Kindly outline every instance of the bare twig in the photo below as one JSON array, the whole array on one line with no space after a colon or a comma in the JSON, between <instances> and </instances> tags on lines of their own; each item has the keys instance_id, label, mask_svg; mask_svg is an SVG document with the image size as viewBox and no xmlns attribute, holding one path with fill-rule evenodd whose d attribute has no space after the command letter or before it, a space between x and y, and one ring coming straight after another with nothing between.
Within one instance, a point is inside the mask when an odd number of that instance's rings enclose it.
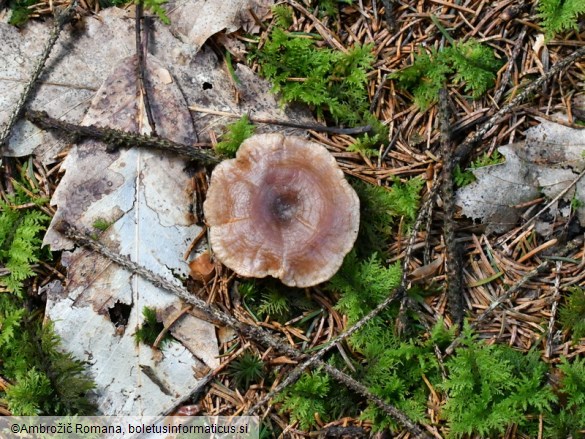
<instances>
[{"instance_id":1,"label":"bare twig","mask_svg":"<svg viewBox=\"0 0 585 439\"><path fill-rule=\"evenodd\" d=\"M517 39L512 52L511 56L508 61L508 65L500 81L501 85L497 90L494 96L493 100L497 105L501 99L510 80L512 69L520 52L521 51L526 33L526 29L523 29Z\"/></svg>"},{"instance_id":2,"label":"bare twig","mask_svg":"<svg viewBox=\"0 0 585 439\"><path fill-rule=\"evenodd\" d=\"M109 128L98 127L93 125L85 126L68 123L48 116L46 112L30 111L26 112L25 117L31 122L44 129L56 129L82 138L85 137L99 140L107 144L109 149L114 150L118 148L138 147L158 149L181 155L189 158L203 164L216 164L221 160L210 151L194 148L203 144L191 145L183 145L166 139L153 137Z\"/></svg>"},{"instance_id":3,"label":"bare twig","mask_svg":"<svg viewBox=\"0 0 585 439\"><path fill-rule=\"evenodd\" d=\"M149 96L147 84L147 75L146 60L148 36L146 23L143 11L143 0L136 1L135 18L135 35L137 62L136 68L137 80L137 95L140 101L144 103L144 108L149 126L152 135L156 136L156 127L153 116ZM143 33L145 38L141 38Z\"/></svg>"},{"instance_id":4,"label":"bare twig","mask_svg":"<svg viewBox=\"0 0 585 439\"><path fill-rule=\"evenodd\" d=\"M69 6L60 14L55 17L55 22L48 41L34 68L32 74L12 112L5 127L0 133L0 154L6 143L16 122L20 116L45 66L47 60L64 26L70 19L77 6L77 0L73 0Z\"/></svg>"},{"instance_id":5,"label":"bare twig","mask_svg":"<svg viewBox=\"0 0 585 439\"><path fill-rule=\"evenodd\" d=\"M447 287L450 312L455 324L461 327L464 315L463 308L462 273L461 253L456 240L453 214L455 210L453 180L453 171L456 164L452 158L452 145L450 129L448 97L446 88L440 89L439 100L439 114L441 125L441 145L443 169L443 174L441 191L443 200L443 210L444 217L443 224L446 249L446 271L448 283Z\"/></svg>"},{"instance_id":6,"label":"bare twig","mask_svg":"<svg viewBox=\"0 0 585 439\"><path fill-rule=\"evenodd\" d=\"M371 133L373 129L371 125L360 126L348 128L336 127L331 127L315 124L306 124L274 119L259 118L248 115L249 120L254 123L258 123L276 125L309 130L320 132L325 132L333 134L344 134L351 135ZM235 113L204 108L196 106L189 106L189 110L209 114L233 118L240 118L244 115Z\"/></svg>"},{"instance_id":7,"label":"bare twig","mask_svg":"<svg viewBox=\"0 0 585 439\"><path fill-rule=\"evenodd\" d=\"M585 46L577 50L554 65L548 71L526 87L526 88L511 101L503 107L492 116L476 131L467 136L466 140L460 145L455 155L456 162L463 163L469 155L472 149L484 136L491 128L502 120L507 114L511 112L534 93L547 81L585 55Z\"/></svg>"},{"instance_id":8,"label":"bare twig","mask_svg":"<svg viewBox=\"0 0 585 439\"><path fill-rule=\"evenodd\" d=\"M553 302L551 308L551 314L547 331L546 343L545 350L544 354L545 358L550 358L552 354L554 347L554 329L559 298L560 296L560 272L562 265L562 261L556 261L556 271L554 287L552 298Z\"/></svg>"},{"instance_id":9,"label":"bare twig","mask_svg":"<svg viewBox=\"0 0 585 439\"><path fill-rule=\"evenodd\" d=\"M394 17L394 0L382 0L383 5L385 10L384 13L385 19L389 32L394 33L396 30L396 25Z\"/></svg>"},{"instance_id":10,"label":"bare twig","mask_svg":"<svg viewBox=\"0 0 585 439\"><path fill-rule=\"evenodd\" d=\"M101 243L91 238L91 236L79 230L73 225L63 222L58 225L57 229L68 238L100 254L131 272L140 276L158 287L174 294L207 315L210 321L229 326L235 329L243 335L252 339L257 342L298 360L307 360L307 355L287 344L263 328L247 324L239 321L230 315L213 306L208 305L201 299L191 294L184 288L156 274L126 257L114 252ZM413 436L424 438L429 437L422 430L401 411L370 392L365 386L341 371L318 359L314 364L320 367L337 380L369 400L406 428Z\"/></svg>"}]
</instances>

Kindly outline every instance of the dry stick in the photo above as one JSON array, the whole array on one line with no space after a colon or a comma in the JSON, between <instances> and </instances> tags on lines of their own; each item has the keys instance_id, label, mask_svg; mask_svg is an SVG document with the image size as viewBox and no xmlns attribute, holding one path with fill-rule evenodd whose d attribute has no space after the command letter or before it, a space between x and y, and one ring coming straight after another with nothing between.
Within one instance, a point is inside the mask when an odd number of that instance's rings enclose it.
<instances>
[{"instance_id":1,"label":"dry stick","mask_svg":"<svg viewBox=\"0 0 585 439\"><path fill-rule=\"evenodd\" d=\"M494 96L493 100L497 105L504 93L507 84L510 79L513 66L521 50L526 33L526 29L523 29L518 37L513 49L505 72L501 79L501 85L496 92Z\"/></svg>"},{"instance_id":2,"label":"dry stick","mask_svg":"<svg viewBox=\"0 0 585 439\"><path fill-rule=\"evenodd\" d=\"M149 126L150 126L151 134L156 136L156 127L153 116L148 92L146 72L146 56L147 50L146 50L148 38L147 32L145 31L145 38L143 44L142 36L143 30L148 28L142 25L145 18L143 12L143 0L138 0L136 3L135 16L135 35L137 62L136 68L137 82L137 96L140 97L143 103Z\"/></svg>"},{"instance_id":3,"label":"dry stick","mask_svg":"<svg viewBox=\"0 0 585 439\"><path fill-rule=\"evenodd\" d=\"M47 60L59 36L62 29L71 17L73 12L77 6L77 0L73 0L69 6L60 14L55 17L55 22L48 41L34 68L30 79L25 86L23 91L15 107L8 120L8 123L0 133L0 153L1 153L10 136L12 129L22 112L25 104L29 98L43 70Z\"/></svg>"},{"instance_id":4,"label":"dry stick","mask_svg":"<svg viewBox=\"0 0 585 439\"><path fill-rule=\"evenodd\" d=\"M551 309L551 314L547 331L547 337L544 355L546 359L551 357L553 349L554 339L553 333L558 305L558 303L560 296L560 272L562 265L562 261L556 261L556 273L554 285L554 292L552 296L553 303Z\"/></svg>"},{"instance_id":5,"label":"dry stick","mask_svg":"<svg viewBox=\"0 0 585 439\"><path fill-rule=\"evenodd\" d=\"M474 329L482 322L499 306L509 299L527 282L536 276L546 271L554 261L550 260L546 260L528 273L501 296L494 300L487 309L470 324L470 328ZM565 256L575 250L584 243L584 237L581 236L569 242L559 253L560 256ZM460 334L448 347L445 351L445 355L449 355L453 353L454 349L459 345L464 335Z\"/></svg>"},{"instance_id":6,"label":"dry stick","mask_svg":"<svg viewBox=\"0 0 585 439\"><path fill-rule=\"evenodd\" d=\"M382 0L383 6L384 4L385 14L385 18L388 29L390 33L394 33L396 30L396 23L394 19L394 0Z\"/></svg>"},{"instance_id":7,"label":"dry stick","mask_svg":"<svg viewBox=\"0 0 585 439\"><path fill-rule=\"evenodd\" d=\"M443 228L446 250L447 297L449 302L449 310L456 325L461 328L464 314L463 309L462 274L461 252L456 240L453 213L456 207L454 202L453 171L455 164L452 159L452 145L449 118L449 105L446 88L441 88L439 96L439 114L441 125L441 147L443 167L443 173L441 187L443 202Z\"/></svg>"},{"instance_id":8,"label":"dry stick","mask_svg":"<svg viewBox=\"0 0 585 439\"><path fill-rule=\"evenodd\" d=\"M209 317L210 321L219 323L234 328L244 336L248 337L259 343L274 349L293 358L304 360L308 356L297 349L287 345L265 329L241 322L232 316L212 306L208 305L201 299L193 295L184 288L156 274L126 257L115 252L69 223L63 222L57 225L58 231L77 243L98 253L121 266L127 270L142 277L150 282L155 286L172 293L201 311ZM429 437L401 411L386 403L380 398L373 394L363 385L344 373L318 359L316 364L336 379L372 402L401 424L412 434L417 437Z\"/></svg>"},{"instance_id":9,"label":"dry stick","mask_svg":"<svg viewBox=\"0 0 585 439\"><path fill-rule=\"evenodd\" d=\"M115 129L99 127L94 125L84 126L73 124L50 117L46 112L30 111L25 112L25 117L31 122L44 129L56 129L80 137L86 137L102 141L108 145L108 150L114 150L125 147L140 147L157 149L181 155L204 164L217 164L221 160L210 151L200 149L196 149L192 144L191 146L177 143L169 140Z\"/></svg>"},{"instance_id":10,"label":"dry stick","mask_svg":"<svg viewBox=\"0 0 585 439\"><path fill-rule=\"evenodd\" d=\"M376 107L388 78L388 74L384 74L377 88L370 104L369 112L374 113Z\"/></svg>"},{"instance_id":11,"label":"dry stick","mask_svg":"<svg viewBox=\"0 0 585 439\"><path fill-rule=\"evenodd\" d=\"M283 120L259 118L248 115L250 122L284 126L294 128L304 129L335 134L344 134L351 135L369 133L373 130L372 126L368 125L349 128L331 127L322 125L297 123ZM203 107L193 106L188 106L189 110L202 113L233 118L240 118L244 115L235 113L209 109Z\"/></svg>"}]
</instances>

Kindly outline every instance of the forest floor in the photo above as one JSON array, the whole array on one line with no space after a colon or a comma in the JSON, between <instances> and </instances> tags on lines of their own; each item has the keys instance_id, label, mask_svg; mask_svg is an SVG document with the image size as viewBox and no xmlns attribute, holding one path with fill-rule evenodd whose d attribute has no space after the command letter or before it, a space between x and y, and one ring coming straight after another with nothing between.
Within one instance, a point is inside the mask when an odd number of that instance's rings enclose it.
<instances>
[{"instance_id":1,"label":"forest floor","mask_svg":"<svg viewBox=\"0 0 585 439\"><path fill-rule=\"evenodd\" d=\"M258 409L265 437L417 437L578 437L584 434L585 381L569 382L584 367L585 337L585 251L582 226L578 220L579 195L550 204L552 197L543 192L515 207L496 199L478 201L519 213L512 224L496 224L498 219L467 218L460 208L459 187L482 182L465 170L503 162L499 146L524 144L526 130L547 121L573 130L585 148L585 134L581 130L585 119L585 59L579 59L554 75L510 108L506 106L560 62L585 46L584 14L572 29L546 34L536 1L357 1L298 2L290 0L265 17L256 36L237 31L229 39L246 44L244 51L231 53L233 63L248 63L256 73L267 76L262 50L274 43L275 28L312 42L310 49L346 53L363 46L373 56L365 70L364 90L367 110L388 129L375 141L356 135L327 133L309 130L310 138L327 146L362 197L362 218L370 227L354 258L331 282L302 290L283 289L277 282L240 280L224 267L203 287L203 296L242 321L271 330L295 348L312 355L357 322L386 297L393 297L383 313L359 331L371 331L336 342L324 360L366 385L367 390L399 410L416 429L333 380L322 368L309 372ZM218 415L244 414L279 384L302 362L240 335L221 344L222 370L179 412ZM65 272L57 258L37 263L36 276L27 287L32 291L54 279L65 279ZM334 127L344 123L343 117L332 115L331 101L311 106L320 122ZM43 196L49 198L59 182L59 173L38 173ZM215 36L208 43L225 55L225 37ZM301 76L284 80L280 87L286 93L289 84L309 81ZM28 160L9 159L15 176ZM447 88L446 108L441 109L438 88ZM368 119L359 118L344 125L367 125ZM450 133L441 130L441 120L449 121ZM382 186L390 197L368 189ZM309 101L305 91L296 91L299 100ZM41 11L48 6L42 2L33 8ZM326 83L330 89L343 76ZM283 53L295 43L281 44ZM462 156L460 145L471 146ZM456 338L462 321L466 329ZM441 183L448 168L448 183ZM451 47L453 55L442 57ZM442 158L452 156L447 166Z\"/></svg>"}]
</instances>

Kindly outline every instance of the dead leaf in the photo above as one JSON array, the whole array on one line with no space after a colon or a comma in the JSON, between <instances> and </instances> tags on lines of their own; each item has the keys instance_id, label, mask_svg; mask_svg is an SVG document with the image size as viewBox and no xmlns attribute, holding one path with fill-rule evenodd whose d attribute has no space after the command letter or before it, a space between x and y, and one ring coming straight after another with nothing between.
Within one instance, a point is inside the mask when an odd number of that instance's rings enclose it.
<instances>
[{"instance_id":1,"label":"dead leaf","mask_svg":"<svg viewBox=\"0 0 585 439\"><path fill-rule=\"evenodd\" d=\"M190 276L194 279L205 283L212 279L215 272L215 266L211 260L210 253L208 252L204 252L198 256L193 260L189 263L190 271Z\"/></svg>"},{"instance_id":2,"label":"dead leaf","mask_svg":"<svg viewBox=\"0 0 585 439\"><path fill-rule=\"evenodd\" d=\"M526 141L504 146L497 149L506 157L506 163L479 168L473 171L477 181L458 190L455 203L462 208L462 213L470 218L479 219L487 226L486 232L504 233L514 227L527 207L517 207L543 195L552 200L569 186L585 167L585 160L582 155L585 150L585 131L542 120L541 124L526 131ZM585 224L585 183L582 179L561 198L568 203L574 198L581 202L581 206L576 210L581 224ZM551 206L553 216L566 215L566 210L558 210L558 206ZM551 230L542 225L539 230Z\"/></svg>"},{"instance_id":3,"label":"dead leaf","mask_svg":"<svg viewBox=\"0 0 585 439\"><path fill-rule=\"evenodd\" d=\"M73 30L68 26L62 33L51 55L34 96L28 105L30 109L47 111L50 116L79 124L83 118L95 93L109 73L124 59L135 53L134 19L126 10L109 8L94 16L86 17L82 28ZM236 63L236 73L241 81L239 102L235 100L236 91L225 66L210 48L201 50L176 38L167 26L157 23L149 50L161 63L176 81L189 105L241 114L250 112L264 118L310 122L314 123L308 111L281 109L274 95L270 93L271 85L253 74L247 67ZM6 123L32 71L36 58L41 52L50 32L49 22L30 22L22 31L5 23L0 23L0 120L0 126ZM67 146L67 141L51 132L43 131L25 120L19 120L12 133L6 154L12 156L25 156L33 153L45 163L53 161L56 154ZM200 141L209 141L209 130L221 133L225 125L234 119L203 113L194 113L193 118ZM257 132L268 131L275 128L263 126Z\"/></svg>"},{"instance_id":4,"label":"dead leaf","mask_svg":"<svg viewBox=\"0 0 585 439\"><path fill-rule=\"evenodd\" d=\"M252 9L257 17L261 19L270 11L270 7L274 2L270 0L232 0L217 2L202 0L171 0L164 7L171 22L171 29L186 42L193 44L198 50L207 39L213 35L225 30L226 33L231 33L243 27L246 32L253 33L258 31L258 26L248 10Z\"/></svg>"},{"instance_id":5,"label":"dead leaf","mask_svg":"<svg viewBox=\"0 0 585 439\"><path fill-rule=\"evenodd\" d=\"M136 345L133 335L142 322L142 311L145 306L157 309L181 308L181 302L173 295L126 271L103 257L81 248L63 254L62 262L68 269L66 295L49 295L47 315L55 324L55 330L62 338L64 347L90 363L89 370L97 385L99 410L106 415L157 415L168 411L182 398L197 390L202 383L193 376L193 370L218 367L218 349L213 325L186 314L177 325L190 328L192 338L197 338L196 356L191 345L174 341L166 346L160 359L148 345ZM73 148L63 164L66 172L51 201L59 207L45 238L53 250L72 248L72 244L53 229L55 223L64 220L91 231L94 223L100 217L113 224L99 238L121 253L157 274L179 285L178 277L186 277L189 267L181 258L192 238L201 230L192 222L189 212L189 194L185 192L190 177L185 171L186 164L183 159L158 152L132 148L109 153L96 141L88 141ZM99 89L84 120L84 124L94 124L137 132L141 131L142 109L136 98L135 57L129 57L114 71ZM188 144L195 136L187 106L174 82L165 83L162 65L154 58L148 57L148 71L152 109L157 129L161 135L177 142ZM116 323L111 318L111 310L120 304L130 307L127 328L122 335L116 332Z\"/></svg>"}]
</instances>

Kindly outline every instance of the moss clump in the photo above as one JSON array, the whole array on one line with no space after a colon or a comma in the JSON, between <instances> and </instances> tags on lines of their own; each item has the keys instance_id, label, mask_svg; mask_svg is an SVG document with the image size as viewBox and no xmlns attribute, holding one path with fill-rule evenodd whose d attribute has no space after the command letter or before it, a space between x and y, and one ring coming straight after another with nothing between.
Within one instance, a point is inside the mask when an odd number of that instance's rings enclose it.
<instances>
[{"instance_id":1,"label":"moss clump","mask_svg":"<svg viewBox=\"0 0 585 439\"><path fill-rule=\"evenodd\" d=\"M223 135L221 141L217 144L215 148L218 153L227 157L235 157L237 151L243 141L252 136L255 130L255 126L251 124L248 115L245 114L237 121L226 126L226 131Z\"/></svg>"},{"instance_id":2,"label":"moss clump","mask_svg":"<svg viewBox=\"0 0 585 439\"><path fill-rule=\"evenodd\" d=\"M456 83L465 83L464 90L474 99L481 97L489 88L493 87L496 77L496 73L502 65L501 61L496 58L492 49L474 40L470 40L463 42L456 42L451 46L439 50L433 49L430 53L420 52L415 55L414 64L390 76L397 80L398 86L413 93L415 104L422 109L426 109L438 100L439 91L451 78Z\"/></svg>"},{"instance_id":3,"label":"moss clump","mask_svg":"<svg viewBox=\"0 0 585 439\"><path fill-rule=\"evenodd\" d=\"M310 105L317 113L319 117L330 116L337 122L352 126L363 120L368 110L367 73L371 68L374 58L371 45L355 46L346 53L318 46L316 39L308 35L297 35L287 32L281 28L275 27L261 50L257 50L253 57L259 62L261 74L273 83L273 91L280 94L283 102L301 102Z\"/></svg>"}]
</instances>

